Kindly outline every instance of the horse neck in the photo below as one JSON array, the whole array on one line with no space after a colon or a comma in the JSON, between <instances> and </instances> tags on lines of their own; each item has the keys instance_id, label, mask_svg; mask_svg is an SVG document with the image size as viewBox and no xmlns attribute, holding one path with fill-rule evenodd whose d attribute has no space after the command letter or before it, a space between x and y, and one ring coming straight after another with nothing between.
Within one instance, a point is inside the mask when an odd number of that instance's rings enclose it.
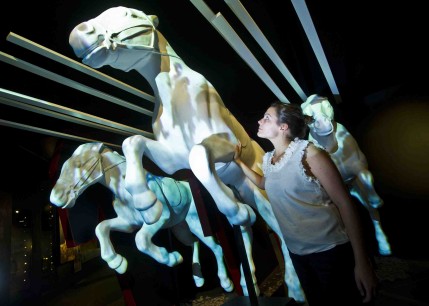
<instances>
[{"instance_id":1,"label":"horse neck","mask_svg":"<svg viewBox=\"0 0 429 306\"><path fill-rule=\"evenodd\" d=\"M152 51L142 51L140 50L136 52L149 52L149 54L144 54L144 59L136 62L133 68L134 69L145 78L155 92L157 92L157 88L155 80L160 73L167 72L167 73L171 71L178 62L182 66L186 65L180 58L168 42L161 33L157 31L157 37L158 42L157 47Z\"/></svg>"},{"instance_id":2,"label":"horse neck","mask_svg":"<svg viewBox=\"0 0 429 306\"><path fill-rule=\"evenodd\" d=\"M161 33L157 31L158 39L158 46L156 50L150 54L146 55L145 59L137 62L133 68L135 70L146 79L153 91L155 98L154 116L152 118L152 123L158 120L158 116L160 108L163 107L157 83L157 77L166 77L165 74L172 74L177 75L176 70L178 66L182 70L188 67L180 57L177 54Z\"/></svg>"},{"instance_id":3,"label":"horse neck","mask_svg":"<svg viewBox=\"0 0 429 306\"><path fill-rule=\"evenodd\" d=\"M118 189L123 188L124 181L123 178L125 177L126 167L125 159L123 157L109 150L104 152L103 151L101 159L104 174L103 179L100 183L116 194L118 193Z\"/></svg>"},{"instance_id":4,"label":"horse neck","mask_svg":"<svg viewBox=\"0 0 429 306\"><path fill-rule=\"evenodd\" d=\"M330 153L333 153L337 151L338 147L338 143L336 135L337 125L336 127L336 122L332 121L334 127L333 131L329 134L325 136L321 136L316 133L315 133L313 129L310 129L310 136L315 140Z\"/></svg>"}]
</instances>

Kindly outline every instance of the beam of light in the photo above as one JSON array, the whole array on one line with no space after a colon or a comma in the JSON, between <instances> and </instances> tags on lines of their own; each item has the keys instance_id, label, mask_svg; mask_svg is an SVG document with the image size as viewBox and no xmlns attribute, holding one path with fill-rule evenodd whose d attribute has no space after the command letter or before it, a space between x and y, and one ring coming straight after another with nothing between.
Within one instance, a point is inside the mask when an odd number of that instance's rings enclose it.
<instances>
[{"instance_id":1,"label":"beam of light","mask_svg":"<svg viewBox=\"0 0 429 306\"><path fill-rule=\"evenodd\" d=\"M268 40L257 25L248 12L239 0L224 0L252 36L258 43L279 70L295 91L300 97L304 102L307 98L307 96L294 78L289 70L280 58Z\"/></svg>"},{"instance_id":2,"label":"beam of light","mask_svg":"<svg viewBox=\"0 0 429 306\"><path fill-rule=\"evenodd\" d=\"M325 77L332 93L337 103L341 103L341 97L325 54L313 23L309 12L305 2L305 0L292 0L292 3L300 21L309 41Z\"/></svg>"},{"instance_id":3,"label":"beam of light","mask_svg":"<svg viewBox=\"0 0 429 306\"><path fill-rule=\"evenodd\" d=\"M202 0L190 0L207 20L212 24L219 33L230 45L249 66L256 74L274 94L281 102L290 103L286 96L281 91L266 71L251 52L227 21L220 13L214 14Z\"/></svg>"}]
</instances>

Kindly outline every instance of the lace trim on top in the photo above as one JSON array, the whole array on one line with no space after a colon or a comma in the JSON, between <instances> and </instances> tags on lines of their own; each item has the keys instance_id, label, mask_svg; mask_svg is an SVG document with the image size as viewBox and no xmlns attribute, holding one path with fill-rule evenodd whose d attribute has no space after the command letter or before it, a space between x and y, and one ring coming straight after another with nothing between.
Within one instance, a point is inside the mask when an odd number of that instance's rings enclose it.
<instances>
[{"instance_id":1,"label":"lace trim on top","mask_svg":"<svg viewBox=\"0 0 429 306\"><path fill-rule=\"evenodd\" d=\"M299 166L302 175L310 182L315 182L320 189L321 187L319 180L307 174L306 168L304 166L302 161L305 153L305 149L311 141L303 140L296 137L289 145L285 152L285 154L273 165L271 161L275 152L275 150L267 153L264 157L263 167L263 171L264 175L268 175L272 172L278 172L290 159L293 154L301 143L306 142L307 144L299 153L298 151L300 161Z\"/></svg>"},{"instance_id":2,"label":"lace trim on top","mask_svg":"<svg viewBox=\"0 0 429 306\"><path fill-rule=\"evenodd\" d=\"M285 151L284 155L273 165L271 161L273 157L275 150L268 152L268 154L264 156L263 171L265 175L266 175L272 172L276 172L280 170L290 159L293 153L296 149L300 140L296 137L289 145Z\"/></svg>"}]
</instances>

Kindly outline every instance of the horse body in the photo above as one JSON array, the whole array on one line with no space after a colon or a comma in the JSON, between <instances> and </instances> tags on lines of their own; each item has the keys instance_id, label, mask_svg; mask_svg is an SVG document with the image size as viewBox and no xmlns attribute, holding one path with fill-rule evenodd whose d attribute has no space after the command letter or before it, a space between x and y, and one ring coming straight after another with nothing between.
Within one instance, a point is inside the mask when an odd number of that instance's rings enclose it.
<instances>
[{"instance_id":1,"label":"horse body","mask_svg":"<svg viewBox=\"0 0 429 306\"><path fill-rule=\"evenodd\" d=\"M132 136L124 140L122 147L127 163L125 182L125 188L131 194L133 206L141 212L146 224L155 223L163 213L162 204L148 186L142 162L143 154L153 161L161 170L170 175L181 169L190 169L211 195L218 208L226 217L231 225L252 225L256 217L252 207L258 210L263 219L279 237L286 267L285 280L288 287L288 295L298 301L305 301L304 296L273 212L265 192L254 185L233 161L235 146L240 142L242 146L242 160L257 172L262 173L261 165L264 151L255 141L251 139L243 127L225 106L217 91L205 77L187 66L160 32L156 30L158 22L157 16L149 16L138 10L122 7L115 7L107 10L95 18L77 25L70 34L69 42L77 56L82 59L83 63L95 68L107 65L125 71L135 70L145 78L152 88L155 96L155 105L152 126L155 140L138 135ZM227 184L236 189L245 203L240 202Z\"/></svg>"},{"instance_id":2,"label":"horse body","mask_svg":"<svg viewBox=\"0 0 429 306\"><path fill-rule=\"evenodd\" d=\"M152 238L160 229L171 228L178 239L188 245L193 247L193 268L199 268L199 242L191 234L196 236L211 249L215 256L218 268L218 275L222 287L229 292L233 290L233 285L227 274L223 258L223 252L221 247L212 236L205 237L202 230L201 225L188 182L155 176L148 172L146 174L151 190L162 200L164 207L160 220L152 224L145 224L141 212L133 207L131 195L125 189L125 178L126 163L124 157L106 147L101 143L87 143L78 147L70 158L63 164L60 176L51 192L50 202L58 207L71 209L80 195L90 186L97 183L104 185L114 194L113 207L118 217L101 221L97 226L95 231L100 244L101 255L111 268L122 274L127 270L127 260L122 255L117 254L110 240L110 230L131 233L137 231L135 239L138 249L163 264L170 266L174 266L183 262L183 257L176 251L171 252L152 243ZM201 272L197 270L194 274L194 280L197 286L201 287L205 282ZM249 239L242 235L245 241Z\"/></svg>"},{"instance_id":3,"label":"horse body","mask_svg":"<svg viewBox=\"0 0 429 306\"><path fill-rule=\"evenodd\" d=\"M372 173L369 171L367 160L364 154L360 149L355 139L345 127L334 120L334 112L332 106L326 98L315 95L311 95L301 106L304 113L311 116L315 119L314 123L310 125L310 130L309 139L314 140L322 146L329 152L341 175L346 184L349 188L351 195L357 198L368 211L372 220L380 254L385 255L390 255L391 251L389 242L381 226L380 217L378 210L384 203L375 190Z\"/></svg>"}]
</instances>

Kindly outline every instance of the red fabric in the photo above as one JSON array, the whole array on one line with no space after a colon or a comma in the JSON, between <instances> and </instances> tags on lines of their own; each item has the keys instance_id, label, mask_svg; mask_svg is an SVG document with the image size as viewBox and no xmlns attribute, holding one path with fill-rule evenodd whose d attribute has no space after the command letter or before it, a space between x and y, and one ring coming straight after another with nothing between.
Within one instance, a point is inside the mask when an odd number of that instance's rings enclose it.
<instances>
[{"instance_id":1,"label":"red fabric","mask_svg":"<svg viewBox=\"0 0 429 306\"><path fill-rule=\"evenodd\" d=\"M206 237L209 236L214 236L213 231L211 227L206 206L202 197L199 183L193 174L191 174L188 179L196 207L197 211L201 224L204 236Z\"/></svg>"},{"instance_id":2,"label":"red fabric","mask_svg":"<svg viewBox=\"0 0 429 306\"><path fill-rule=\"evenodd\" d=\"M126 306L136 306L136 303L133 295L132 288L134 282L132 278L132 275L127 272L123 274L120 274L116 273L117 278L120 286L121 287L124 300Z\"/></svg>"},{"instance_id":3,"label":"red fabric","mask_svg":"<svg viewBox=\"0 0 429 306\"><path fill-rule=\"evenodd\" d=\"M51 158L48 170L48 176L52 183L52 186L54 186L58 178L60 173L60 169L62 165L60 165L61 155L63 147L63 141L58 141L55 148L53 155ZM77 246L73 240L72 233L70 225L68 221L68 211L64 209L57 208L57 212L59 216L61 223L64 236L66 242L66 246L69 248Z\"/></svg>"},{"instance_id":4,"label":"red fabric","mask_svg":"<svg viewBox=\"0 0 429 306\"><path fill-rule=\"evenodd\" d=\"M223 226L229 226L229 224L221 224L218 227L219 230L216 233L216 237L223 250L226 264L229 275L234 285L235 290L238 295L243 296L243 292L240 284L240 280L241 276L239 263L237 260L237 255L234 249L223 228ZM217 221L218 222L224 223L218 216Z\"/></svg>"}]
</instances>

